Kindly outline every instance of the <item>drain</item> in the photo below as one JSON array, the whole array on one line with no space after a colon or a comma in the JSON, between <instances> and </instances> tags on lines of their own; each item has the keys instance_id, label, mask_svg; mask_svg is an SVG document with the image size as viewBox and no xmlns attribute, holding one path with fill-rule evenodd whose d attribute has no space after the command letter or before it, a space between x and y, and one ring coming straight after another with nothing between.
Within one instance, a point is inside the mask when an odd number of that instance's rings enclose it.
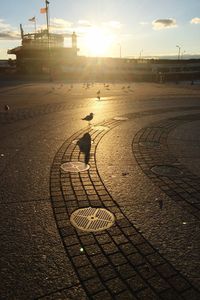
<instances>
[{"instance_id":1,"label":"drain","mask_svg":"<svg viewBox=\"0 0 200 300\"><path fill-rule=\"evenodd\" d=\"M103 208L98 208L88 207L86 208L78 209L71 214L70 219L71 224L76 228L82 230L82 231L93 232L101 231L107 229L112 226L115 220L115 218L113 214L109 211Z\"/></svg>"},{"instance_id":2,"label":"drain","mask_svg":"<svg viewBox=\"0 0 200 300\"><path fill-rule=\"evenodd\" d=\"M152 148L156 147L160 147L160 143L155 141L148 141L144 142L139 142L139 145L144 147L148 147Z\"/></svg>"},{"instance_id":3,"label":"drain","mask_svg":"<svg viewBox=\"0 0 200 300\"><path fill-rule=\"evenodd\" d=\"M61 165L61 169L65 172L82 172L87 170L91 167L89 165L82 162L66 162Z\"/></svg>"},{"instance_id":4,"label":"drain","mask_svg":"<svg viewBox=\"0 0 200 300\"><path fill-rule=\"evenodd\" d=\"M92 129L100 131L106 130L110 129L108 127L104 126L93 126Z\"/></svg>"},{"instance_id":5,"label":"drain","mask_svg":"<svg viewBox=\"0 0 200 300\"><path fill-rule=\"evenodd\" d=\"M120 121L125 121L129 119L126 117L115 117L112 119Z\"/></svg>"},{"instance_id":6,"label":"drain","mask_svg":"<svg viewBox=\"0 0 200 300\"><path fill-rule=\"evenodd\" d=\"M183 175L183 172L179 169L173 166L167 165L157 165L159 166L155 166L151 168L151 171L157 175L164 176L179 176Z\"/></svg>"}]
</instances>

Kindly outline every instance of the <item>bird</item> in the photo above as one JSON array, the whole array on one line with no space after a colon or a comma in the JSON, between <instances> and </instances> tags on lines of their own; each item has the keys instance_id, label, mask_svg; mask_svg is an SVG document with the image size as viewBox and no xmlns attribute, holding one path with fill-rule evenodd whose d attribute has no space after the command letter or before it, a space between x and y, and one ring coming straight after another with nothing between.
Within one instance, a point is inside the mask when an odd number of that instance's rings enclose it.
<instances>
[{"instance_id":1,"label":"bird","mask_svg":"<svg viewBox=\"0 0 200 300\"><path fill-rule=\"evenodd\" d=\"M9 111L10 107L7 105L5 105L4 108L5 111Z\"/></svg>"},{"instance_id":2,"label":"bird","mask_svg":"<svg viewBox=\"0 0 200 300\"><path fill-rule=\"evenodd\" d=\"M100 95L100 90L98 90L97 93L97 95Z\"/></svg>"},{"instance_id":3,"label":"bird","mask_svg":"<svg viewBox=\"0 0 200 300\"><path fill-rule=\"evenodd\" d=\"M94 114L92 113L91 113L88 115L81 119L89 122L88 125L90 125L90 122L93 118Z\"/></svg>"}]
</instances>

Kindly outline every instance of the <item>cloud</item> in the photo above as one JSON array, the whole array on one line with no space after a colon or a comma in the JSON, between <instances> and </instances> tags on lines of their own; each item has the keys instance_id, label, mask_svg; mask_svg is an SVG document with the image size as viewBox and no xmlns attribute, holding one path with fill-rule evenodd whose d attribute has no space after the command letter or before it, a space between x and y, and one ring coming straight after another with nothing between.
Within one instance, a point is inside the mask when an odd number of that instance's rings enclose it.
<instances>
[{"instance_id":1,"label":"cloud","mask_svg":"<svg viewBox=\"0 0 200 300\"><path fill-rule=\"evenodd\" d=\"M143 25L148 25L150 23L142 21L138 24Z\"/></svg>"},{"instance_id":2,"label":"cloud","mask_svg":"<svg viewBox=\"0 0 200 300\"><path fill-rule=\"evenodd\" d=\"M114 29L121 29L123 25L121 25L123 24L118 21L110 21L108 22L104 22L103 25L109 27L113 28Z\"/></svg>"},{"instance_id":3,"label":"cloud","mask_svg":"<svg viewBox=\"0 0 200 300\"><path fill-rule=\"evenodd\" d=\"M50 26L52 30L60 31L64 31L69 28L73 25L73 23L65 20L64 19L56 18L51 18L50 21Z\"/></svg>"},{"instance_id":4,"label":"cloud","mask_svg":"<svg viewBox=\"0 0 200 300\"><path fill-rule=\"evenodd\" d=\"M92 26L91 22L90 22L86 20L80 20L79 19L78 24L84 27L91 27Z\"/></svg>"},{"instance_id":5,"label":"cloud","mask_svg":"<svg viewBox=\"0 0 200 300\"><path fill-rule=\"evenodd\" d=\"M9 24L5 23L3 19L0 19L0 40L16 40L20 39L20 35L18 31Z\"/></svg>"},{"instance_id":6,"label":"cloud","mask_svg":"<svg viewBox=\"0 0 200 300\"><path fill-rule=\"evenodd\" d=\"M200 18L196 17L194 18L189 22L192 24L200 24Z\"/></svg>"},{"instance_id":7,"label":"cloud","mask_svg":"<svg viewBox=\"0 0 200 300\"><path fill-rule=\"evenodd\" d=\"M154 31L155 30L160 30L169 28L173 28L177 27L177 24L175 19L168 18L170 19L160 19L154 20L152 23Z\"/></svg>"}]
</instances>

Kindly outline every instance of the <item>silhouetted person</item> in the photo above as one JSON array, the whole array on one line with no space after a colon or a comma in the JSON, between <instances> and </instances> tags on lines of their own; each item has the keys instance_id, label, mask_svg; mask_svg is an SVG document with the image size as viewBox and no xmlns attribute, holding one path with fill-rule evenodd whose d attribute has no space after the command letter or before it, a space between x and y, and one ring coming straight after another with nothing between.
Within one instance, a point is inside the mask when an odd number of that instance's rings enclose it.
<instances>
[{"instance_id":1,"label":"silhouetted person","mask_svg":"<svg viewBox=\"0 0 200 300\"><path fill-rule=\"evenodd\" d=\"M85 157L85 164L88 164L90 158L91 142L91 137L89 133L85 133L82 138L81 137L77 143L81 152L84 153Z\"/></svg>"}]
</instances>

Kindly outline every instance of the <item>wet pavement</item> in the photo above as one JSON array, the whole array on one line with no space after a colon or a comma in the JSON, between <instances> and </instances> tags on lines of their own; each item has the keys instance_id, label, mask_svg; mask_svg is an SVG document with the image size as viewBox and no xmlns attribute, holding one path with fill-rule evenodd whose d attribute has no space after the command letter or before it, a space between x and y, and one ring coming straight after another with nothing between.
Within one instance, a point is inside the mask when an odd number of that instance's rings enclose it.
<instances>
[{"instance_id":1,"label":"wet pavement","mask_svg":"<svg viewBox=\"0 0 200 300\"><path fill-rule=\"evenodd\" d=\"M1 234L2 238L1 255L1 299L102 299L196 299L200 299L199 254L199 228L200 174L199 138L200 122L200 85L191 86L187 83L178 84L128 83L111 84L107 87L101 83L91 84L89 88L82 84L52 83L22 83L15 86L1 86L0 91L1 106L0 115L0 166ZM77 169L76 162L85 162L85 156L77 142L87 133L92 139L89 161L89 168L68 172L61 167L71 161L70 167ZM82 210L73 219L84 229L78 229L71 224L70 217L78 209ZM80 119L92 112L94 117L90 124ZM103 208L114 215L113 226L105 211L97 208ZM9 112L2 109L6 103L10 108ZM100 101L96 96L100 89Z\"/></svg>"}]
</instances>

